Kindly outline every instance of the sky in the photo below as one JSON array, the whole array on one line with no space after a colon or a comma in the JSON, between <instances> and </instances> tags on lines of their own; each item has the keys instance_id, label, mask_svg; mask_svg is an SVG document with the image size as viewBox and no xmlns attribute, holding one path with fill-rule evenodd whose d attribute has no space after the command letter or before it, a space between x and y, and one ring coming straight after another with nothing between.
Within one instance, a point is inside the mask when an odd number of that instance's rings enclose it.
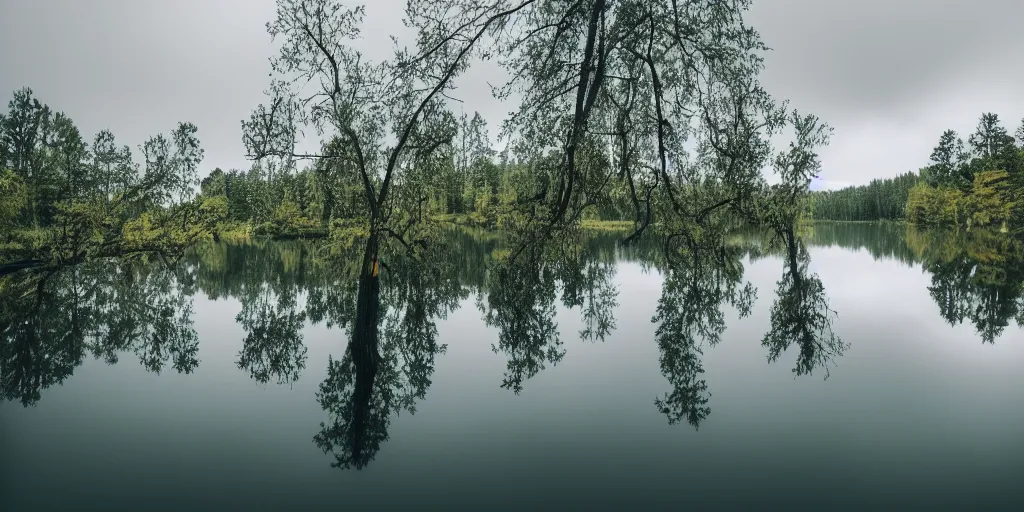
<instances>
[{"instance_id":1,"label":"sky","mask_svg":"<svg viewBox=\"0 0 1024 512\"><path fill-rule=\"evenodd\" d=\"M927 164L928 156L943 130L956 129L966 140L982 112L996 112L1012 133L1024 117L1024 0L756 0L747 18L770 48L761 81L777 99L789 99L793 108L816 114L835 129L831 144L821 151L823 170L815 188L838 188L913 171ZM136 147L152 134L170 132L180 120L196 123L205 153L202 175L214 168L247 168L239 123L264 99L274 49L264 26L275 14L275 0L0 0L0 92L8 101L14 90L28 85L43 102L70 115L89 140L98 130L111 129L120 143ZM502 80L504 74L491 63L481 63L460 80L458 96L469 110L480 111L494 128L514 105L492 99L488 83ZM399 16L405 0L366 0L368 13L360 46L371 57L385 57L391 46L388 35L403 30Z\"/></svg>"}]
</instances>

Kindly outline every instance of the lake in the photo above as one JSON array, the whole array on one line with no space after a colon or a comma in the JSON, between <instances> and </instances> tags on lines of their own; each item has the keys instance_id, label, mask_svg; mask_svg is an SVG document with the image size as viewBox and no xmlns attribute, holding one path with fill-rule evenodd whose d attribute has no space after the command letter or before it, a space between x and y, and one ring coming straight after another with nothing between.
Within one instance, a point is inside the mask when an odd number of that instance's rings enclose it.
<instances>
[{"instance_id":1,"label":"lake","mask_svg":"<svg viewBox=\"0 0 1024 512\"><path fill-rule=\"evenodd\" d=\"M1001 238L917 232L896 224L819 224L810 237L810 271L819 276L835 315L831 328L846 346L830 359L800 370L801 347L764 343L784 259L772 253L744 252L742 275L758 292L745 317L712 289L694 301L684 283L666 284L657 240L618 249L614 233L598 233L584 243L573 273L553 268L550 281L528 286L516 274L496 282L487 270L503 249L491 238L468 233L450 233L437 272L410 273L383 295L380 356L371 390L360 385L360 364L345 354L356 283L325 260L317 244L295 242L203 245L174 267L146 262L94 262L48 275L11 275L1 289L0 510L441 510L920 509L1022 510L1024 461L1024 256ZM696 305L720 304L721 317L711 314L697 329L696 343L675 330ZM405 272L394 265L381 269L383 278Z\"/></svg>"}]
</instances>

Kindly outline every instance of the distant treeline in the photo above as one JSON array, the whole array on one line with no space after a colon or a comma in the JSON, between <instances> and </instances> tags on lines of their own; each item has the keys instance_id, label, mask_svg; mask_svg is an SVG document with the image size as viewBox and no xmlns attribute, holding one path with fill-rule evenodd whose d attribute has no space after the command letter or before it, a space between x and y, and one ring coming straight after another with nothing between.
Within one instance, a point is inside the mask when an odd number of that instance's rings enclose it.
<instances>
[{"instance_id":1,"label":"distant treeline","mask_svg":"<svg viewBox=\"0 0 1024 512\"><path fill-rule=\"evenodd\" d=\"M945 131L930 156L929 165L916 172L910 172L892 179L878 179L865 186L848 187L840 190L816 192L812 194L813 215L816 219L851 221L904 220L918 225L991 226L1003 229L1024 225L1024 201L1017 199L1024 196L1024 120L1014 137L1001 124L997 114L987 113L981 116L975 132L969 137L966 145L953 129Z\"/></svg>"},{"instance_id":2,"label":"distant treeline","mask_svg":"<svg viewBox=\"0 0 1024 512\"><path fill-rule=\"evenodd\" d=\"M918 172L909 172L894 178L872 180L868 185L849 187L832 191L821 191L813 193L811 197L813 215L816 219L827 220L856 221L900 220L905 218L907 200L909 191L924 180Z\"/></svg>"}]
</instances>

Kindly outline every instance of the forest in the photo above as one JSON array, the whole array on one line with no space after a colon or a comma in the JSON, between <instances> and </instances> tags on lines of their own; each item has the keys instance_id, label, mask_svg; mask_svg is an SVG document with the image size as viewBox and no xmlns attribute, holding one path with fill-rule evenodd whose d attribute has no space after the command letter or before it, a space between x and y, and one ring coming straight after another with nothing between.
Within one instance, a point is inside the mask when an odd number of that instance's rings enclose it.
<instances>
[{"instance_id":1,"label":"forest","mask_svg":"<svg viewBox=\"0 0 1024 512\"><path fill-rule=\"evenodd\" d=\"M848 187L842 189L827 191L815 191L811 196L813 217L818 220L857 221L904 220L907 200L910 189L923 180L920 172L909 172L894 178L873 179L868 185Z\"/></svg>"},{"instance_id":2,"label":"forest","mask_svg":"<svg viewBox=\"0 0 1024 512\"><path fill-rule=\"evenodd\" d=\"M967 144L952 130L945 131L931 154L928 165L915 172L910 172L891 179L875 179L865 186L848 187L840 190L815 192L811 196L813 218L822 220L855 221L903 220L923 226L988 227L1006 231L1015 226L1018 232L1024 224L1024 205L1017 199L1024 196L1024 119L1014 135L1009 134L996 113L986 113L980 116L975 132L969 136Z\"/></svg>"}]
</instances>

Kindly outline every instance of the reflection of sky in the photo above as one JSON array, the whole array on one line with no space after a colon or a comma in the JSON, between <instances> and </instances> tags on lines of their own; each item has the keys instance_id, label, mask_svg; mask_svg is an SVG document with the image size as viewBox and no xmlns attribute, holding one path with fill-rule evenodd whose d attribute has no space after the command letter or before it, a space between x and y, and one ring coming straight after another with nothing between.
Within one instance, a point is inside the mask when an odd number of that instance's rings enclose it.
<instances>
[{"instance_id":1,"label":"reflection of sky","mask_svg":"<svg viewBox=\"0 0 1024 512\"><path fill-rule=\"evenodd\" d=\"M825 382L820 374L794 379L790 371L797 355L792 349L771 365L761 344L782 261L771 257L748 266L747 276L760 290L753 315L738 322L731 311L722 344L706 350L704 360L713 411L697 432L687 425L669 427L652 400L669 390L659 370L652 318L660 292L660 277L632 263L620 264L614 280L620 287L617 329L605 343L580 342L574 335L582 327L577 313L560 310L558 319L567 351L564 361L525 382L521 397L499 388L506 358L490 351L497 335L485 328L471 298L439 325L439 340L450 348L437 359L433 383L416 414L392 418L389 440L364 472L333 470L311 440L324 416L313 393L325 374L327 356L342 354L344 334L318 326L306 327L307 368L294 386L258 385L234 365L244 332L233 320L241 305L234 299L212 302L197 296L195 321L201 340L199 369L191 376L147 373L129 356L113 367L89 359L63 386L47 389L37 407L0 404L0 510L55 510L71 503L126 509L356 509L407 507L434 509L534 509L537 504L624 507L645 502L730 504L749 498L748 506L778 503L851 504L865 495L913 498L956 507L970 497L975 508L1018 488L1014 476L1024 472L1024 406L1016 392L1024 388L1022 330L1012 325L994 345L982 345L971 325L947 326L928 295L929 275L895 261L874 261L867 252L815 247L812 267L821 277L838 312L837 331L852 347Z\"/></svg>"}]
</instances>

